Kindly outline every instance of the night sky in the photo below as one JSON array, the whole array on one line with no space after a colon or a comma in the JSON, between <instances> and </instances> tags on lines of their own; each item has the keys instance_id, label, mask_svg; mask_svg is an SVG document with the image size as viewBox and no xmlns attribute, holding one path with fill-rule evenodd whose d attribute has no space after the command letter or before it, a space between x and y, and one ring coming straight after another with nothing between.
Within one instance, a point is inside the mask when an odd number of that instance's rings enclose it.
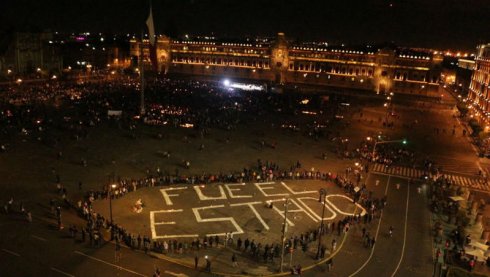
<instances>
[{"instance_id":1,"label":"night sky","mask_svg":"<svg viewBox=\"0 0 490 277\"><path fill-rule=\"evenodd\" d=\"M337 43L359 44L393 42L402 46L413 46L449 49L474 50L477 43L490 42L490 0L366 0L362 1L302 0L153 0L153 10L157 32L164 32L174 37L185 34L214 34L221 37L270 36L280 31L286 32L287 37L303 40L319 40ZM0 30L36 30L49 28L54 31L69 32L87 31L120 33L133 32L140 33L147 15L149 0L0 0Z\"/></svg>"}]
</instances>

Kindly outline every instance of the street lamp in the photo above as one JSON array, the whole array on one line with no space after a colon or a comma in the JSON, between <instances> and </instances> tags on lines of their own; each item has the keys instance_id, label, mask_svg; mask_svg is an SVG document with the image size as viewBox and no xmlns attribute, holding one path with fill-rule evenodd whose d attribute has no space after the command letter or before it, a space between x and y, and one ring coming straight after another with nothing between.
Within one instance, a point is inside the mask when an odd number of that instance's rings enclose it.
<instances>
[{"instance_id":1,"label":"street lamp","mask_svg":"<svg viewBox=\"0 0 490 277\"><path fill-rule=\"evenodd\" d=\"M114 183L110 185L109 194L110 213L110 222L111 238L111 242L114 238L114 232L113 221L112 204L112 190L113 190L118 186Z\"/></svg>"},{"instance_id":2,"label":"street lamp","mask_svg":"<svg viewBox=\"0 0 490 277\"><path fill-rule=\"evenodd\" d=\"M326 198L327 194L327 190L322 188L319 191L320 196L319 201L321 204L322 202L322 214L321 218L320 229L318 239L318 247L316 257L316 259L320 259L321 255L321 243L322 235L324 231L324 217Z\"/></svg>"},{"instance_id":3,"label":"street lamp","mask_svg":"<svg viewBox=\"0 0 490 277\"><path fill-rule=\"evenodd\" d=\"M284 207L285 205L284 219L282 231L282 235L281 239L282 243L281 257L280 266L280 272L284 271L283 270L284 257L285 241L287 229L287 217L289 201L290 201L289 198L285 198L284 201L285 199Z\"/></svg>"},{"instance_id":4,"label":"street lamp","mask_svg":"<svg viewBox=\"0 0 490 277\"><path fill-rule=\"evenodd\" d=\"M112 190L116 188L118 186L114 183L110 185L109 195L110 213L110 221L112 226L113 221L112 204L112 199L113 193L112 195Z\"/></svg>"}]
</instances>

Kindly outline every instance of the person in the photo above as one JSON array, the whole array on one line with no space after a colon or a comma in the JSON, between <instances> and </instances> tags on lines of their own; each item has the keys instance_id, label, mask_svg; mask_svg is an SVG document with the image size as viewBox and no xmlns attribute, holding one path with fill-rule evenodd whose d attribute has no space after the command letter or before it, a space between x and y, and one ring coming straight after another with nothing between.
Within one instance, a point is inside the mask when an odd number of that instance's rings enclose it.
<instances>
[{"instance_id":1,"label":"person","mask_svg":"<svg viewBox=\"0 0 490 277\"><path fill-rule=\"evenodd\" d=\"M233 252L232 259L232 263L233 267L237 267L238 266L236 254L234 253Z\"/></svg>"},{"instance_id":2,"label":"person","mask_svg":"<svg viewBox=\"0 0 490 277\"><path fill-rule=\"evenodd\" d=\"M211 262L208 257L209 256L205 256L206 262L206 272L211 272Z\"/></svg>"},{"instance_id":3,"label":"person","mask_svg":"<svg viewBox=\"0 0 490 277\"><path fill-rule=\"evenodd\" d=\"M160 277L161 272L160 271L158 267L155 269L155 272L153 276L156 277Z\"/></svg>"},{"instance_id":4,"label":"person","mask_svg":"<svg viewBox=\"0 0 490 277\"><path fill-rule=\"evenodd\" d=\"M198 259L197 253L194 258L195 269L199 268L198 267L199 257Z\"/></svg>"},{"instance_id":5,"label":"person","mask_svg":"<svg viewBox=\"0 0 490 277\"><path fill-rule=\"evenodd\" d=\"M331 258L327 260L326 263L328 270L328 272L329 270L330 272L333 267L333 258Z\"/></svg>"}]
</instances>

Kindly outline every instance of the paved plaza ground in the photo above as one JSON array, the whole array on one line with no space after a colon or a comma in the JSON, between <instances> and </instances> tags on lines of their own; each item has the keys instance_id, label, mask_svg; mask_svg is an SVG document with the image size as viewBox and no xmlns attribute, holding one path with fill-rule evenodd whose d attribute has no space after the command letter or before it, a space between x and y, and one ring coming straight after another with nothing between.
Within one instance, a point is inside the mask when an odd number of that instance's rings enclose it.
<instances>
[{"instance_id":1,"label":"paved plaza ground","mask_svg":"<svg viewBox=\"0 0 490 277\"><path fill-rule=\"evenodd\" d=\"M75 202L82 199L87 191L100 189L118 179L140 178L160 168L163 173L184 175L229 173L256 166L258 159L275 163L281 168L288 169L299 161L303 169L343 174L346 167L352 167L356 161L337 157L338 140L332 138L348 138L347 148L352 151L368 136L382 136L387 140L408 139L407 147L416 153L418 161L429 158L445 172L472 179L476 178L480 169L487 170L485 161L478 158L454 115L453 107L438 104L406 101L395 102L393 115L388 115L381 99L369 105L365 98L345 97L349 105L338 112L343 119L331 123L328 128L332 136L315 138L304 132L308 124L326 122L329 118L302 113L291 115L274 114L248 116L233 130L211 129L209 134L202 137L193 129L137 125L136 131L129 131L110 121L90 129L86 139L76 140L59 130L51 130L44 136L58 139L55 145L33 137L19 135L9 140L9 151L0 154L0 202L4 203L12 197L33 213L34 221L29 228L21 217L0 216L0 227L3 234L0 240L1 255L7 276L32 276L39 272L49 272L46 276L60 276L53 267L72 276L107 276L114 273L113 268L97 272L97 259L115 264L111 244L98 250L90 249L80 243L75 243L51 228L55 223L48 210L50 198L60 200L56 192L56 174L67 189L67 196ZM318 228L321 206L318 201L318 189L327 188L330 195L343 195L339 188L325 181L304 180L300 181L276 181L272 184L216 184L204 186L200 184L177 185L140 189L112 202L114 221L135 233L161 239L189 239L193 237L234 232L234 238L248 238L265 243L277 243L280 239L282 222L283 198L288 196L294 199L290 233L297 234ZM394 272L399 276L430 276L432 252L429 215L424 196L417 192L418 183L409 186L405 177L370 173L365 175L363 181L376 197L388 196L390 208L381 219L369 227L373 234L380 234L376 248L372 251L362 246L361 227L355 227L346 239L344 246L336 255L334 269L329 273L324 265L306 272L310 276L371 276L372 271L388 277ZM117 271L120 276L135 276L132 271L144 276L150 276L158 262L143 255L123 249L125 270ZM340 196L332 196L324 217L339 221L341 212L352 213L355 205ZM163 262L168 271L195 276L208 276L190 269ZM240 272L243 268L235 269L224 263L231 253L212 250L214 256L223 255L215 263L230 272ZM94 209L108 217L108 200L97 200ZM315 246L300 260L310 265L315 263L313 258ZM145 205L141 213L133 212L132 207L138 199L142 199ZM14 267L8 264L25 265L36 261L35 271ZM395 226L395 236L389 241L385 236L390 225ZM185 257L171 257L192 265L192 253ZM82 225L83 221L67 213L67 221ZM245 267L254 264L247 256L239 256ZM387 117L394 123L393 127L384 127L382 121ZM273 209L264 207L267 200L275 200ZM283 128L284 124L297 126L300 131ZM65 244L69 244L70 256L64 252ZM274 264L263 270L272 271L278 266ZM190 161L190 168L184 168L184 161ZM324 244L329 245L332 237L327 237ZM81 164L81 159L88 161L86 167ZM163 157L163 152L170 152L170 157ZM402 184L402 189L396 189L396 184ZM168 189L166 199L162 189ZM5 251L15 252L18 257ZM205 219L217 219L210 222Z\"/></svg>"}]
</instances>

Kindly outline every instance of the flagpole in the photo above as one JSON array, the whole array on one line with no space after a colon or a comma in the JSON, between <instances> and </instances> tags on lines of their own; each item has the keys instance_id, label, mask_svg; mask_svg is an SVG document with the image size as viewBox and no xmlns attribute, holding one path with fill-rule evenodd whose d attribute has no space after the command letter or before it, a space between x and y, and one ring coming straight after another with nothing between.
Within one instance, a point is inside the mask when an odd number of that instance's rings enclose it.
<instances>
[{"instance_id":1,"label":"flagpole","mask_svg":"<svg viewBox=\"0 0 490 277\"><path fill-rule=\"evenodd\" d=\"M140 75L141 79L140 82L141 87L140 100L140 114L142 117L145 113L145 106L144 91L145 87L144 76L144 68L143 64L144 60L144 55L143 44L144 46L143 39L144 39L143 34L143 30L141 33L140 53Z\"/></svg>"}]
</instances>

